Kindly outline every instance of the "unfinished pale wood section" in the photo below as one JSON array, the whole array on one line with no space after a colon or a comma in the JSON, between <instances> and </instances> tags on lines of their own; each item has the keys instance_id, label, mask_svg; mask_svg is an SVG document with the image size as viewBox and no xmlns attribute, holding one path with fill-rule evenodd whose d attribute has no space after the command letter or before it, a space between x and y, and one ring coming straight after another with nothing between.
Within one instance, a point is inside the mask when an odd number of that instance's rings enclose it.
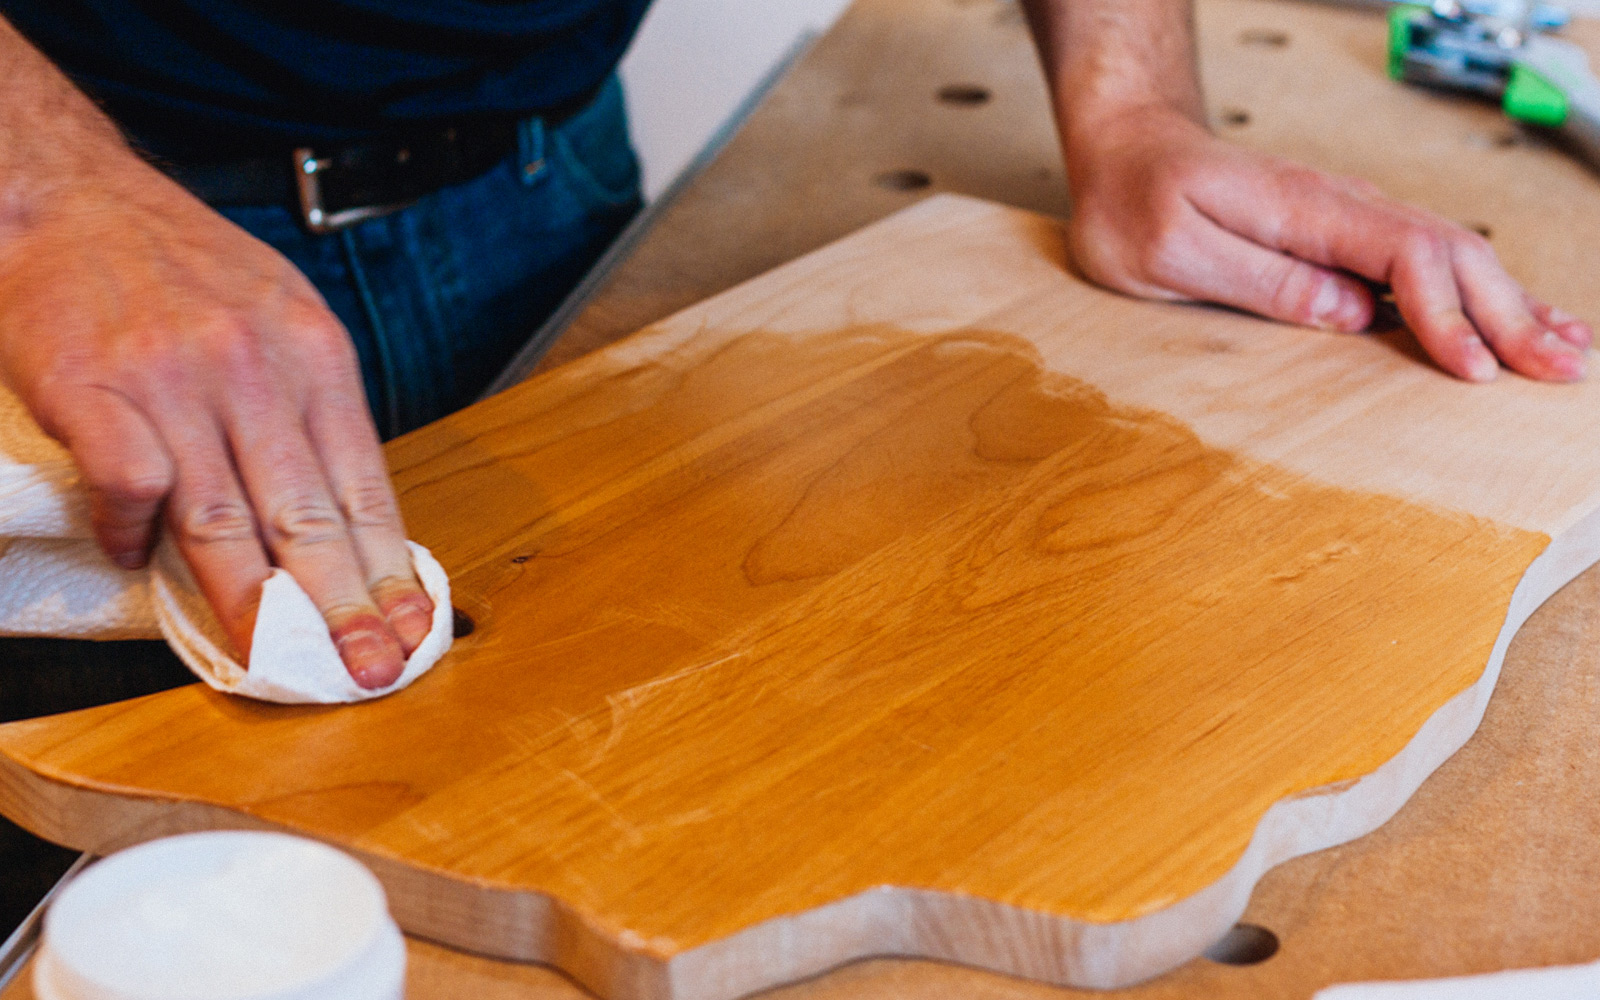
<instances>
[{"instance_id":1,"label":"unfinished pale wood section","mask_svg":"<svg viewBox=\"0 0 1600 1000\"><path fill-rule=\"evenodd\" d=\"M412 532L439 555L478 628L432 676L386 701L330 710L243 704L199 688L0 729L0 807L49 837L97 850L184 828L267 823L356 849L383 875L407 929L477 951L553 962L608 997L730 997L874 953L937 956L1056 982L1110 986L1152 975L1194 955L1236 918L1261 872L1280 860L1360 835L1388 817L1476 726L1511 634L1533 608L1595 557L1600 387L1456 383L1406 354L1404 337L1332 337L1209 310L1131 302L1083 285L1063 270L1058 227L1047 219L971 200L937 199L391 446Z\"/></svg>"}]
</instances>

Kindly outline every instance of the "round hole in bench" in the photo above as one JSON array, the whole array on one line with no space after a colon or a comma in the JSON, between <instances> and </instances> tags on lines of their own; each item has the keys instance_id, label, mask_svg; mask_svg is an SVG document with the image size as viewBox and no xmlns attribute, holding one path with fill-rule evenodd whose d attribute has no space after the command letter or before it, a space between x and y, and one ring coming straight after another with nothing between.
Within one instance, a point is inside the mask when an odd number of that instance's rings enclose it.
<instances>
[{"instance_id":1,"label":"round hole in bench","mask_svg":"<svg viewBox=\"0 0 1600 1000\"><path fill-rule=\"evenodd\" d=\"M1258 964L1272 957L1279 950L1279 941L1275 934L1266 928L1253 924L1240 922L1236 924L1220 939L1203 952L1204 957L1218 963L1238 966Z\"/></svg>"},{"instance_id":2,"label":"round hole in bench","mask_svg":"<svg viewBox=\"0 0 1600 1000\"><path fill-rule=\"evenodd\" d=\"M965 107L973 107L985 104L990 100L992 95L989 89L980 85L968 83L957 83L944 86L937 93L938 100L949 105Z\"/></svg>"},{"instance_id":3,"label":"round hole in bench","mask_svg":"<svg viewBox=\"0 0 1600 1000\"><path fill-rule=\"evenodd\" d=\"M472 617L458 608L453 608L453 637L462 638L471 634L475 631L476 625Z\"/></svg>"},{"instance_id":4,"label":"round hole in bench","mask_svg":"<svg viewBox=\"0 0 1600 1000\"><path fill-rule=\"evenodd\" d=\"M910 191L924 189L932 184L932 177L924 171L913 169L896 169L877 174L873 182L880 187L897 191Z\"/></svg>"},{"instance_id":5,"label":"round hole in bench","mask_svg":"<svg viewBox=\"0 0 1600 1000\"><path fill-rule=\"evenodd\" d=\"M1282 48L1287 47L1290 41L1290 36L1282 31L1271 29L1249 29L1242 32L1239 37L1240 44L1270 48Z\"/></svg>"}]
</instances>

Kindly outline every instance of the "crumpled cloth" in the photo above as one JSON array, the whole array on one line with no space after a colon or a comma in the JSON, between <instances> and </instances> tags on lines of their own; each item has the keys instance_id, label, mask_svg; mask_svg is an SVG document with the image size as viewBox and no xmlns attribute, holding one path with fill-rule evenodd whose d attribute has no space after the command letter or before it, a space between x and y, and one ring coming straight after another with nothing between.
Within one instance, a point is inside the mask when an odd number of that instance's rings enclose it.
<instances>
[{"instance_id":1,"label":"crumpled cloth","mask_svg":"<svg viewBox=\"0 0 1600 1000\"><path fill-rule=\"evenodd\" d=\"M241 663L174 546L163 540L146 569L125 571L105 556L93 539L87 496L69 453L40 429L14 394L0 386L0 635L103 639L163 638L199 678L219 691L281 703L338 703L376 698L405 687L432 667L452 644L453 619L447 575L425 547L409 542L417 575L435 605L430 633L411 655L399 680L384 689L359 688L345 669L319 612L291 575L278 568L264 584L247 670Z\"/></svg>"}]
</instances>

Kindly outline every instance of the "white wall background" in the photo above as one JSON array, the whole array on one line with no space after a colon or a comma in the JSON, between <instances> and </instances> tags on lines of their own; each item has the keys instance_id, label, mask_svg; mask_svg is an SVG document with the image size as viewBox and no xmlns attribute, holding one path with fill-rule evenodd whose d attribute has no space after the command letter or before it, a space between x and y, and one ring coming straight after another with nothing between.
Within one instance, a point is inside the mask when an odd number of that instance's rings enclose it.
<instances>
[{"instance_id":1,"label":"white wall background","mask_svg":"<svg viewBox=\"0 0 1600 1000\"><path fill-rule=\"evenodd\" d=\"M626 87L635 143L643 163L647 198L660 194L708 141L719 127L805 32L826 30L848 4L849 0L656 0L646 17L634 45L622 62L621 73Z\"/></svg>"}]
</instances>

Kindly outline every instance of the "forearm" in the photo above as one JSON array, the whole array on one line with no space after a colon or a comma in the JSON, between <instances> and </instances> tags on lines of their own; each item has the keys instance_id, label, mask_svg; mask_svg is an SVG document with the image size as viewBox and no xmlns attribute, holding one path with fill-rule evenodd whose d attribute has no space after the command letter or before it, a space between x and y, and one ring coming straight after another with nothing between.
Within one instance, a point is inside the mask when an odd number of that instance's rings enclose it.
<instances>
[{"instance_id":1,"label":"forearm","mask_svg":"<svg viewBox=\"0 0 1600 1000\"><path fill-rule=\"evenodd\" d=\"M58 69L6 21L0 17L0 130L0 220L14 223L32 214L51 191L83 179L126 169L138 161L112 121Z\"/></svg>"},{"instance_id":2,"label":"forearm","mask_svg":"<svg viewBox=\"0 0 1600 1000\"><path fill-rule=\"evenodd\" d=\"M1202 124L1205 118L1196 65L1191 0L1023 0L1049 81L1064 145L1070 153L1085 138L1094 134L1109 117L1152 106L1168 108Z\"/></svg>"}]
</instances>

